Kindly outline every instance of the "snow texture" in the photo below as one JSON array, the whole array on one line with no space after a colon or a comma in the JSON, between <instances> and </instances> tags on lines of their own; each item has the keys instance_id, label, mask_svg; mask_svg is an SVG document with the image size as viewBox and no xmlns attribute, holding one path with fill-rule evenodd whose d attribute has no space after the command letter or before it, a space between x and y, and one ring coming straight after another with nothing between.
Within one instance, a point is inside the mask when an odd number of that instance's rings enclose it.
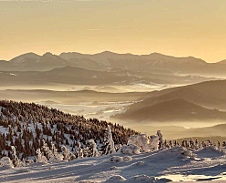
<instances>
[{"instance_id":1,"label":"snow texture","mask_svg":"<svg viewBox=\"0 0 226 183\"><path fill-rule=\"evenodd\" d=\"M66 162L65 161L42 164L35 163L19 168L6 168L13 164L9 159L5 157L1 159L2 168L0 166L0 182L21 182L26 183L41 182L45 183L76 182L97 183L104 182L108 183L111 182L120 182L129 183L138 182L142 183L147 182L156 182L156 183L173 181L178 182L184 181L191 182L197 181L202 182L210 182L212 179L215 182L226 182L226 173L225 169L226 165L226 158L224 153L217 151L212 148L208 148L199 150L185 149L181 147L172 147L174 148L157 151L154 151L147 153L134 154L130 155L120 154L113 154L102 156L89 158L77 159ZM182 153L189 151L198 156L195 158L190 158L190 152L188 157ZM108 161L112 159L115 161ZM115 162L118 158L119 161Z\"/></svg>"}]
</instances>

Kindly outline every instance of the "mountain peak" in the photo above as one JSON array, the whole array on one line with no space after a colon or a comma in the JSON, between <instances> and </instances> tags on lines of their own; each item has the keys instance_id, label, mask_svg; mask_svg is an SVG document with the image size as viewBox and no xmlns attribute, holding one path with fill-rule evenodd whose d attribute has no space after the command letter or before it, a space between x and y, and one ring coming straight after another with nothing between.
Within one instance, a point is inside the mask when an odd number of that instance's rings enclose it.
<instances>
[{"instance_id":1,"label":"mountain peak","mask_svg":"<svg viewBox=\"0 0 226 183\"><path fill-rule=\"evenodd\" d=\"M113 55L117 55L119 54L109 51L106 50L106 51L101 52L94 55L100 55L109 56Z\"/></svg>"},{"instance_id":2,"label":"mountain peak","mask_svg":"<svg viewBox=\"0 0 226 183\"><path fill-rule=\"evenodd\" d=\"M50 56L55 56L50 52L45 52L47 53L43 54L43 57Z\"/></svg>"},{"instance_id":3,"label":"mountain peak","mask_svg":"<svg viewBox=\"0 0 226 183\"><path fill-rule=\"evenodd\" d=\"M39 59L40 56L32 52L28 52L30 53L26 53L18 56L10 60L10 62L12 62L18 64L24 63L25 61L30 60L35 60Z\"/></svg>"}]
</instances>

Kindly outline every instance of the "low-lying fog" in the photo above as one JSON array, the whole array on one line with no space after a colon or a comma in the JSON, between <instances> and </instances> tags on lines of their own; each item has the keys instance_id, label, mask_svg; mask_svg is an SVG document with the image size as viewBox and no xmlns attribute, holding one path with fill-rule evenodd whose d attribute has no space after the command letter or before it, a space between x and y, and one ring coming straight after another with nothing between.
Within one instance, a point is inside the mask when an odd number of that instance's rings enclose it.
<instances>
[{"instance_id":1,"label":"low-lying fog","mask_svg":"<svg viewBox=\"0 0 226 183\"><path fill-rule=\"evenodd\" d=\"M138 84L136 85L109 85L101 86L79 85L60 85L38 86L32 87L31 85L27 86L12 86L0 87L0 98L5 99L28 102L33 102L62 110L62 111L76 115L82 115L87 118L96 118L102 120L119 123L144 133L145 132L149 135L155 134L158 129L162 130L165 137L168 139L185 138L183 137L216 135L226 136L220 132L216 134L216 130L210 129L203 130L204 128L213 126L219 124L224 123L223 121L199 122L200 121L192 122L187 121L158 123L144 124L142 125L141 121L137 121L137 124L132 124L127 121L122 121L111 119L110 117L120 113L124 113L128 106L140 101L147 96L149 91L160 90L167 88L175 87L177 85L158 85L152 84L150 85ZM199 130L194 131L194 129L198 129L203 128L199 133Z\"/></svg>"},{"instance_id":2,"label":"low-lying fog","mask_svg":"<svg viewBox=\"0 0 226 183\"><path fill-rule=\"evenodd\" d=\"M138 83L140 84L126 85L81 85L77 85L51 84L51 83L48 85L37 85L31 86L33 85L14 86L8 85L10 86L0 86L0 90L5 90L9 89L18 90L20 89L27 90L41 89L46 90L65 91L73 91L88 90L92 90L100 92L120 93L131 92L150 92L156 90L160 90L175 87L181 86L185 86L186 85L166 84L157 84L153 83L148 85L149 84L144 84Z\"/></svg>"}]
</instances>

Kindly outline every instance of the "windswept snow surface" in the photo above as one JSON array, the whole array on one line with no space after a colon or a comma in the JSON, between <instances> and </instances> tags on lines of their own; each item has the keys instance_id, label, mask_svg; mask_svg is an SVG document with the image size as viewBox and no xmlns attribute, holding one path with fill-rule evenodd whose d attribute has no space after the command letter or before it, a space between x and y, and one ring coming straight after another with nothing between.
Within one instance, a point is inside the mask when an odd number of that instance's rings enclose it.
<instances>
[{"instance_id":1,"label":"windswept snow surface","mask_svg":"<svg viewBox=\"0 0 226 183\"><path fill-rule=\"evenodd\" d=\"M116 153L109 155L93 158L78 159L73 161L47 164L42 165L42 164L35 163L22 168L16 168L10 169L2 167L0 169L0 182L46 182L50 183L57 182L79 182L83 183L104 182L122 182L126 183L135 182L166 182L171 181L176 182L183 181L188 182L192 181L209 182L209 181L226 182L226 159L225 154L215 150L209 149L192 152L198 155L194 159L180 154L184 150L180 147L176 147L172 149L132 155L127 155ZM121 159L126 159L126 161L111 161L111 156L121 157Z\"/></svg>"}]
</instances>

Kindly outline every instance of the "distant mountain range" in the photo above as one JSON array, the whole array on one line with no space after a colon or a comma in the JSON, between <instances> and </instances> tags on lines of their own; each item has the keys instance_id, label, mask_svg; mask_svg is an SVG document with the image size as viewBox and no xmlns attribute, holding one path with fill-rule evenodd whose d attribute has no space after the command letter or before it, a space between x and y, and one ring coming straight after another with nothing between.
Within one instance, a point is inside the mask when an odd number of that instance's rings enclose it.
<instances>
[{"instance_id":1,"label":"distant mountain range","mask_svg":"<svg viewBox=\"0 0 226 183\"><path fill-rule=\"evenodd\" d=\"M125 113L119 114L112 118L125 121L135 122L139 122L145 124L151 124L157 122L181 122L186 121L193 122L213 122L226 121L226 80L221 80L219 81L209 81L192 85L174 88L164 90L160 91L155 91L150 93L150 97L145 99L142 101L129 106Z\"/></svg>"},{"instance_id":2,"label":"distant mountain range","mask_svg":"<svg viewBox=\"0 0 226 183\"><path fill-rule=\"evenodd\" d=\"M42 57L34 53L28 53L14 58L8 61L0 60L0 85L34 85L65 84L88 85L113 84L161 84L191 84L214 79L214 77L222 77L226 76L226 64L223 64L223 61L216 64L210 64L200 59L192 57L177 57L167 56L157 53L153 53L149 55L118 54L107 51L98 54L90 55L75 53L63 53L58 56L50 53L46 53Z\"/></svg>"},{"instance_id":3,"label":"distant mountain range","mask_svg":"<svg viewBox=\"0 0 226 183\"><path fill-rule=\"evenodd\" d=\"M5 71L47 71L52 69L66 67L66 66L83 68L86 69L100 71L111 71L117 69L122 70L126 70L140 72L149 72L157 74L167 74L171 73L184 74L191 74L207 76L226 76L226 61L221 61L214 64L208 63L201 59L193 57L178 57L168 56L158 53L154 53L147 55L120 54L107 51L100 53L91 55L89 54L82 54L74 52L62 53L59 55L54 55L51 53L47 53L42 56L40 56L34 53L27 53L14 58L8 61L0 60L0 70Z\"/></svg>"}]
</instances>

